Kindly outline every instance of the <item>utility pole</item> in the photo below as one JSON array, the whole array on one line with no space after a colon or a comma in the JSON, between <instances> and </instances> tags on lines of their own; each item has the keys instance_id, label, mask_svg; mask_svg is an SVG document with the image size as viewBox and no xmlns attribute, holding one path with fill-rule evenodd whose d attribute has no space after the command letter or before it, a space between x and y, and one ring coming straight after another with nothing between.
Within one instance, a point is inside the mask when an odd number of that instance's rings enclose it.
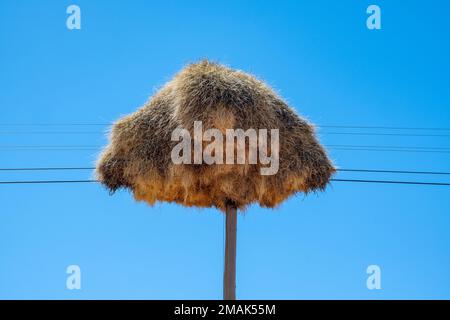
<instances>
[{"instance_id":1,"label":"utility pole","mask_svg":"<svg viewBox=\"0 0 450 320\"><path fill-rule=\"evenodd\" d=\"M231 203L227 203L226 208L226 234L225 257L224 277L223 294L223 300L236 300L236 293L235 295L236 288L236 251L237 229L237 209L235 205Z\"/></svg>"}]
</instances>

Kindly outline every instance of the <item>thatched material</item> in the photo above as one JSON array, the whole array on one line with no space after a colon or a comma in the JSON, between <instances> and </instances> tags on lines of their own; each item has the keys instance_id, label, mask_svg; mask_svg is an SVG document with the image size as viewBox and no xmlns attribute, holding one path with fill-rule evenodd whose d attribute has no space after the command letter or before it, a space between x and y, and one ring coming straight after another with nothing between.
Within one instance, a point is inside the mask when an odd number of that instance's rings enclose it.
<instances>
[{"instance_id":1,"label":"thatched material","mask_svg":"<svg viewBox=\"0 0 450 320\"><path fill-rule=\"evenodd\" d=\"M255 202L265 207L273 207L297 192L305 192L324 189L335 170L326 153L315 137L313 127L295 114L281 98L265 84L248 74L206 61L187 66L158 92L138 111L119 120L114 124L110 137L110 142L98 160L96 172L98 179L112 191L122 187L131 189L136 199L153 204L157 201L175 202L186 206L215 207L224 210L226 203L233 202L239 210ZM194 121L203 121L203 129L217 128L224 132L230 128L279 129L279 170L276 175L260 175L260 164L209 164L175 165L171 159L171 150L179 142L171 141L172 130L181 127L192 131Z\"/></svg>"}]
</instances>

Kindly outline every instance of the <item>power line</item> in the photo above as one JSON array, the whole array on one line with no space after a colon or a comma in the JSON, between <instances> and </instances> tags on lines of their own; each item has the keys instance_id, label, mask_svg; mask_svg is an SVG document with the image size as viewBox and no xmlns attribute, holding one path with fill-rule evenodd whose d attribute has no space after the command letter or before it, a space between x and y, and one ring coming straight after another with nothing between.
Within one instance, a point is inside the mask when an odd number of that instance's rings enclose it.
<instances>
[{"instance_id":1,"label":"power line","mask_svg":"<svg viewBox=\"0 0 450 320\"><path fill-rule=\"evenodd\" d=\"M369 145L325 145L327 148L335 150L361 151L365 151L388 152L406 152L429 153L450 153L450 148L444 147L428 147L406 146L387 146L381 145L383 146Z\"/></svg>"},{"instance_id":2,"label":"power line","mask_svg":"<svg viewBox=\"0 0 450 320\"><path fill-rule=\"evenodd\" d=\"M14 148L8 149L6 150L13 151L74 151L93 150L100 150L100 148L73 148L68 147L64 148Z\"/></svg>"},{"instance_id":3,"label":"power line","mask_svg":"<svg viewBox=\"0 0 450 320\"><path fill-rule=\"evenodd\" d=\"M360 132L320 132L320 131L317 133L324 135L352 135L373 136L394 136L423 137L450 137L450 135L446 134L420 134L400 133L388 133Z\"/></svg>"},{"instance_id":4,"label":"power line","mask_svg":"<svg viewBox=\"0 0 450 320\"><path fill-rule=\"evenodd\" d=\"M331 179L331 181L342 182L349 182L366 183L370 183L391 184L399 184L420 185L426 185L445 186L450 186L450 183L433 182L429 182L409 181L401 181L381 180L373 180L353 179Z\"/></svg>"},{"instance_id":5,"label":"power line","mask_svg":"<svg viewBox=\"0 0 450 320\"><path fill-rule=\"evenodd\" d=\"M319 125L316 127L327 128L339 128L360 129L373 129L394 130L417 130L438 131L450 131L450 128L434 127L415 127L383 126L372 126L352 125L348 126L342 125Z\"/></svg>"},{"instance_id":6,"label":"power line","mask_svg":"<svg viewBox=\"0 0 450 320\"><path fill-rule=\"evenodd\" d=\"M13 134L61 134L105 134L105 132L103 131L7 131L5 132L0 132L0 134L8 135Z\"/></svg>"},{"instance_id":7,"label":"power line","mask_svg":"<svg viewBox=\"0 0 450 320\"><path fill-rule=\"evenodd\" d=\"M393 184L419 185L447 186L450 186L450 183L432 182L408 181L379 180L374 180L352 179L330 179L331 181L336 182L345 182L368 183ZM66 183L98 183L98 180L25 180L23 181L0 181L0 184L56 184L61 183L59 184Z\"/></svg>"},{"instance_id":8,"label":"power line","mask_svg":"<svg viewBox=\"0 0 450 320\"><path fill-rule=\"evenodd\" d=\"M0 148L6 148L4 149L15 148L99 148L102 146L96 145L0 145Z\"/></svg>"},{"instance_id":9,"label":"power line","mask_svg":"<svg viewBox=\"0 0 450 320\"><path fill-rule=\"evenodd\" d=\"M325 124L321 125L319 124L314 127L323 128L333 128L356 129L366 129L389 130L415 130L438 131L450 131L450 128L436 127L427 127L393 126L365 125L329 125ZM64 122L66 123L0 123L0 126L11 127L27 127L25 126L34 127L46 127L69 126L109 126L114 124L114 122L88 123L90 122L70 123Z\"/></svg>"},{"instance_id":10,"label":"power line","mask_svg":"<svg viewBox=\"0 0 450 320\"><path fill-rule=\"evenodd\" d=\"M438 171L425 171L403 170L395 170L373 169L362 169L342 168L338 168L337 171L340 172L346 172L381 173L406 174L420 174L427 175L425 174L434 175L450 175L450 172ZM0 171L55 171L76 170L94 170L96 167L16 167L14 168L0 168Z\"/></svg>"},{"instance_id":11,"label":"power line","mask_svg":"<svg viewBox=\"0 0 450 320\"><path fill-rule=\"evenodd\" d=\"M436 153L445 154L450 153L450 151L427 150L404 149L382 149L370 148L372 149L366 148L339 148L331 147L333 148L329 148L329 149L345 151L363 151L384 152L396 152L417 153Z\"/></svg>"},{"instance_id":12,"label":"power line","mask_svg":"<svg viewBox=\"0 0 450 320\"><path fill-rule=\"evenodd\" d=\"M319 130L318 134L323 135L343 135L366 136L392 136L415 137L450 137L450 134L427 134L405 133L390 133L368 132L320 132ZM106 129L105 131L0 131L0 135L33 134L33 135L44 134L103 134L107 133Z\"/></svg>"},{"instance_id":13,"label":"power line","mask_svg":"<svg viewBox=\"0 0 450 320\"><path fill-rule=\"evenodd\" d=\"M432 150L450 150L450 148L448 147L433 147L413 146L396 146L376 145L339 145L329 144L324 146L329 147L334 147L341 148L339 147L352 148L379 148L406 149L413 149Z\"/></svg>"},{"instance_id":14,"label":"power line","mask_svg":"<svg viewBox=\"0 0 450 320\"><path fill-rule=\"evenodd\" d=\"M114 124L112 123L0 123L0 126L11 127L17 126L18 127L23 127L28 126L33 127L44 127L65 126L106 126Z\"/></svg>"},{"instance_id":15,"label":"power line","mask_svg":"<svg viewBox=\"0 0 450 320\"><path fill-rule=\"evenodd\" d=\"M450 148L444 147L427 147L405 146L388 146L366 145L325 145L326 148L334 150L353 151L392 152L422 153L438 153L443 154L450 153ZM80 151L99 150L103 147L101 146L66 145L13 145L9 146L0 146L0 149L4 149L12 151Z\"/></svg>"},{"instance_id":16,"label":"power line","mask_svg":"<svg viewBox=\"0 0 450 320\"><path fill-rule=\"evenodd\" d=\"M26 181L0 181L0 184L42 184L71 183L96 183L99 181L97 180L30 180Z\"/></svg>"},{"instance_id":17,"label":"power line","mask_svg":"<svg viewBox=\"0 0 450 320\"><path fill-rule=\"evenodd\" d=\"M435 147L413 146L397 146L375 145L356 145L328 144L324 147L341 148L372 148L405 149L411 149L434 150L449 150L450 152L450 147ZM94 148L98 149L103 147L100 145L0 145L0 148L7 149L11 149L22 148L26 149L28 148L32 149L49 148Z\"/></svg>"},{"instance_id":18,"label":"power line","mask_svg":"<svg viewBox=\"0 0 450 320\"><path fill-rule=\"evenodd\" d=\"M30 167L26 168L0 168L0 171L48 171L67 170L93 170L96 168L94 167Z\"/></svg>"},{"instance_id":19,"label":"power line","mask_svg":"<svg viewBox=\"0 0 450 320\"><path fill-rule=\"evenodd\" d=\"M420 150L410 149L412 150L404 149L380 149L370 148L372 149L366 148L340 148L332 147L327 149L342 151L361 151L384 152L394 152L417 153L427 153L446 154L450 154L450 149L449 151L429 150ZM39 148L35 149L27 148L22 149L10 149L10 151L56 151L60 152L65 151L93 151L100 150L97 148Z\"/></svg>"},{"instance_id":20,"label":"power line","mask_svg":"<svg viewBox=\"0 0 450 320\"><path fill-rule=\"evenodd\" d=\"M450 172L432 171L418 171L398 170L390 170L370 169L337 169L338 172L354 172L375 173L385 173L406 174L422 174L427 175L425 174L436 175L450 175Z\"/></svg>"}]
</instances>

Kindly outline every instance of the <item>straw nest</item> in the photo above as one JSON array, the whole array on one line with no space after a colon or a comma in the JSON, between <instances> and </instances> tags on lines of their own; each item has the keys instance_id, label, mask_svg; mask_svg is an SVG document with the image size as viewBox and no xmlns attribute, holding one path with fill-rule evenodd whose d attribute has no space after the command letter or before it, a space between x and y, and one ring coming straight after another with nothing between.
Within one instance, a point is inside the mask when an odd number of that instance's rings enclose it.
<instances>
[{"instance_id":1,"label":"straw nest","mask_svg":"<svg viewBox=\"0 0 450 320\"><path fill-rule=\"evenodd\" d=\"M299 117L274 91L261 81L246 73L230 69L220 64L203 61L186 67L161 89L141 108L134 113L120 119L113 125L110 135L110 142L99 157L96 167L96 177L112 192L123 187L132 191L136 200L142 200L152 205L157 201L175 202L187 206L216 207L222 210L230 203L241 209L252 203L258 203L264 207L274 207L295 193L323 190L326 186L335 170L324 149L315 137L313 126ZM275 175L262 175L260 170L263 164L250 164L247 156L244 164L174 164L171 158L172 149L180 142L171 140L172 132L177 128L184 128L193 133L194 121L202 121L203 129L216 128L225 133L226 129L268 129L270 139L270 129L279 129L279 169ZM251 150L246 146L247 155Z\"/></svg>"}]
</instances>

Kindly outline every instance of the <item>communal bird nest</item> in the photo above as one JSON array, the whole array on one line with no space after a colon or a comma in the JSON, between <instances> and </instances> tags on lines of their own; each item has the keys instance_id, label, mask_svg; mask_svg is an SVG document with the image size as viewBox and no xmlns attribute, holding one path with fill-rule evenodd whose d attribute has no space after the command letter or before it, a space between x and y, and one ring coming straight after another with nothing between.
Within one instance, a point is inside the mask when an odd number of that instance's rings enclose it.
<instances>
[{"instance_id":1,"label":"communal bird nest","mask_svg":"<svg viewBox=\"0 0 450 320\"><path fill-rule=\"evenodd\" d=\"M204 61L187 66L153 96L145 105L134 113L119 119L112 127L109 144L103 151L97 163L96 176L112 192L122 187L132 191L136 200L143 200L152 205L158 201L174 202L187 206L216 207L222 210L230 203L240 210L253 203L257 203L264 207L274 207L295 193L321 190L325 188L335 170L324 149L315 137L313 126L299 116L267 85L249 74L231 69L220 64ZM215 161L205 161L206 152ZM236 135L228 141L229 134L234 131ZM174 160L174 156L181 156L182 162ZM223 134L223 138L217 135L217 131ZM231 148L228 142L236 142Z\"/></svg>"}]
</instances>

